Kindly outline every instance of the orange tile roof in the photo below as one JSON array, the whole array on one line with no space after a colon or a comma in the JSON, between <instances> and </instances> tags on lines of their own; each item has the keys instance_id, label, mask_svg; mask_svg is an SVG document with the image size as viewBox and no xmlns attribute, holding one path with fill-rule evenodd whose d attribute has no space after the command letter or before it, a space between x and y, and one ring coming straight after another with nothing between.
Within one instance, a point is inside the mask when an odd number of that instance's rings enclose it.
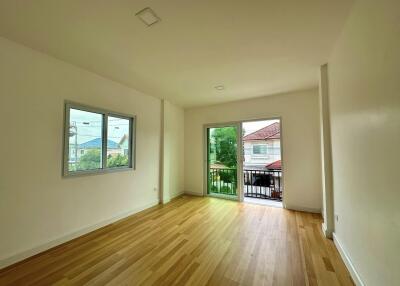
<instances>
[{"instance_id":1,"label":"orange tile roof","mask_svg":"<svg viewBox=\"0 0 400 286\"><path fill-rule=\"evenodd\" d=\"M272 124L258 130L243 137L243 141L257 140L276 139L280 139L280 126L279 122L276 122Z\"/></svg>"}]
</instances>

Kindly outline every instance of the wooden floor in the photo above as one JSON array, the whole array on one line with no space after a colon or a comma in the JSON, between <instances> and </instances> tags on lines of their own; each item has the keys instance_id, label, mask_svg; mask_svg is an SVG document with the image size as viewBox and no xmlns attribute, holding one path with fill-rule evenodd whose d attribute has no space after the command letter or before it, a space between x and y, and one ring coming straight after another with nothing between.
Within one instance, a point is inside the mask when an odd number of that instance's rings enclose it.
<instances>
[{"instance_id":1,"label":"wooden floor","mask_svg":"<svg viewBox=\"0 0 400 286\"><path fill-rule=\"evenodd\" d=\"M0 271L0 285L204 285L353 285L349 275L332 241L324 239L320 230L321 220L320 215L291 211L258 205L246 204L214 198L199 198L184 196L166 205L155 207L125 219L38 255L23 262Z\"/></svg>"}]
</instances>

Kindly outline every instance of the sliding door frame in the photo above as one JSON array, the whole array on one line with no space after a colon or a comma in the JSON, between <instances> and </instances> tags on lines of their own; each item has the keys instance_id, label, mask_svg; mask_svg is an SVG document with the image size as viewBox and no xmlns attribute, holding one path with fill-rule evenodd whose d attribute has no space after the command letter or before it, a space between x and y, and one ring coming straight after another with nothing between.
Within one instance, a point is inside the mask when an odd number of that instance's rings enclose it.
<instances>
[{"instance_id":1,"label":"sliding door frame","mask_svg":"<svg viewBox=\"0 0 400 286\"><path fill-rule=\"evenodd\" d=\"M237 127L237 172L237 200L236 197L234 199L239 201L240 202L244 202L244 191L243 164L244 160L243 143L243 135L242 133L243 123L257 121L275 120L279 120L280 126L280 144L281 164L282 180L281 180L283 189L282 198L282 204L285 209L286 207L286 192L284 186L285 186L284 147L283 149L284 135L282 125L283 125L283 121L281 116L270 116L272 117L260 118L253 118L244 120L227 122L206 124L203 125L203 196L217 196L221 198L233 199L227 196L215 195L209 195L208 192L208 128L226 127L233 126Z\"/></svg>"}]
</instances>

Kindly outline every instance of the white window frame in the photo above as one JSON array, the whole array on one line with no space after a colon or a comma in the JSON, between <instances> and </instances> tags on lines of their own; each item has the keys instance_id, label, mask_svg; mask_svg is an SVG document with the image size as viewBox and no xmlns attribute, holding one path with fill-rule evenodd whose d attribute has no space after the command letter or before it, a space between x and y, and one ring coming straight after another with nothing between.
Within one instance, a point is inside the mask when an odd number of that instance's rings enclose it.
<instances>
[{"instance_id":1,"label":"white window frame","mask_svg":"<svg viewBox=\"0 0 400 286\"><path fill-rule=\"evenodd\" d=\"M124 114L103 109L72 102L66 101L64 105L64 136L63 159L63 171L62 175L65 177L84 175L99 174L120 171L135 170L135 157L136 135L135 133L136 129L136 116ZM101 114L103 119L102 126L102 165L100 169L91 170L69 171L68 165L69 153L69 149L70 109L75 109L94 113ZM107 167L107 140L108 118L109 116L129 120L130 124L129 133L129 139L130 141L128 145L129 149L128 154L128 166L114 167Z\"/></svg>"}]
</instances>

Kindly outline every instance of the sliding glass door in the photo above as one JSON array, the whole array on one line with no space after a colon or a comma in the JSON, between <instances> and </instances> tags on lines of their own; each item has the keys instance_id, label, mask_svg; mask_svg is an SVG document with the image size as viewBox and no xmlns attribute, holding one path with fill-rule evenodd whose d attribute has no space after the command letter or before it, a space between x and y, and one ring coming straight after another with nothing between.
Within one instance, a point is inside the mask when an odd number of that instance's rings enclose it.
<instances>
[{"instance_id":1,"label":"sliding glass door","mask_svg":"<svg viewBox=\"0 0 400 286\"><path fill-rule=\"evenodd\" d=\"M238 125L235 124L229 125L210 127L206 127L207 149L207 167L206 171L207 177L207 194L213 196L229 198L234 199L238 199L238 141L239 129Z\"/></svg>"}]
</instances>

